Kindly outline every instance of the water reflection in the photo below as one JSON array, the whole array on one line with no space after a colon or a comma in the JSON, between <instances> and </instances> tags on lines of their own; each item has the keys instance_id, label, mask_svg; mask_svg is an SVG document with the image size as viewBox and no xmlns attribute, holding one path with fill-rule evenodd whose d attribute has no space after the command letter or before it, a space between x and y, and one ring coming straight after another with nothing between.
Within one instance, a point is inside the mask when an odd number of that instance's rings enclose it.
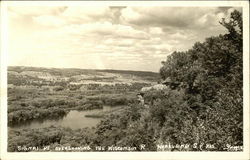
<instances>
[{"instance_id":1,"label":"water reflection","mask_svg":"<svg viewBox=\"0 0 250 160\"><path fill-rule=\"evenodd\" d=\"M87 115L96 114L102 111L106 111L104 112L111 110L112 107L108 106L104 106L103 109L98 109L83 111L72 110L66 115L59 117L50 118L33 120L31 121L25 122L15 125L10 126L9 128L12 129L31 129L48 127L52 125L55 126L68 127L72 129L76 129L88 127L95 127L101 120L100 118L86 117L84 116Z\"/></svg>"},{"instance_id":2,"label":"water reflection","mask_svg":"<svg viewBox=\"0 0 250 160\"><path fill-rule=\"evenodd\" d=\"M46 121L50 122L54 122L52 121L56 122L59 121L68 115L66 114L67 115L62 115L55 117L50 117L42 118L31 120L24 121L17 124L9 124L9 127L12 128L20 129L23 128L30 128L30 126L33 127L31 126L36 126L36 124L42 124L48 122Z\"/></svg>"}]
</instances>

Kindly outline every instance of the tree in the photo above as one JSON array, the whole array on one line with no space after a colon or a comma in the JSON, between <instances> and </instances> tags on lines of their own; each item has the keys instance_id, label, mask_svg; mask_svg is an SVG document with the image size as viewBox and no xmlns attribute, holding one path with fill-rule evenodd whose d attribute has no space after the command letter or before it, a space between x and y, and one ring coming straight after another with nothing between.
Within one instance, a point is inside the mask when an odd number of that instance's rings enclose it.
<instances>
[{"instance_id":1,"label":"tree","mask_svg":"<svg viewBox=\"0 0 250 160\"><path fill-rule=\"evenodd\" d=\"M185 52L173 52L167 59L160 70L160 75L163 80L170 79L172 84L173 83L183 84L178 86L186 91L184 97L189 107L197 114L193 114L192 121L196 127L196 131L199 138L197 143L215 143L220 151L223 148L222 143L227 143L235 145L242 145L243 139L242 137L243 105L242 89L243 85L243 74L242 57L243 53L242 38L242 16L240 12L235 10L231 13L230 20L222 19L221 24L228 30L228 34L207 38L204 43L196 42L193 48ZM194 112L190 112L191 115Z\"/></svg>"}]
</instances>

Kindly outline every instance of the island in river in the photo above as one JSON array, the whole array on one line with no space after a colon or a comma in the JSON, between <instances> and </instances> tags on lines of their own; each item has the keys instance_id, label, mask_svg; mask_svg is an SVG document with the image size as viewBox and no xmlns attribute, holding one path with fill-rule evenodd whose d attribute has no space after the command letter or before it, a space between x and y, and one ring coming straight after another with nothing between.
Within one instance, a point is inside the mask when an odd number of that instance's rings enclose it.
<instances>
[{"instance_id":1,"label":"island in river","mask_svg":"<svg viewBox=\"0 0 250 160\"><path fill-rule=\"evenodd\" d=\"M128 108L129 105L137 101L137 93L144 87L156 84L159 77L157 73L150 72L132 71L106 70L67 69L27 67L18 66L14 67L8 67L8 128L9 132L8 136L9 148L10 151L17 151L16 145L21 144L29 144L29 139L23 140L26 134L40 137L42 139L45 137L49 138L50 144L53 135L45 135L41 132L53 133L62 132L64 136L71 130L83 130L93 133L98 124L108 116L121 113ZM37 135L39 132L41 135ZM63 143L61 141L57 143Z\"/></svg>"}]
</instances>

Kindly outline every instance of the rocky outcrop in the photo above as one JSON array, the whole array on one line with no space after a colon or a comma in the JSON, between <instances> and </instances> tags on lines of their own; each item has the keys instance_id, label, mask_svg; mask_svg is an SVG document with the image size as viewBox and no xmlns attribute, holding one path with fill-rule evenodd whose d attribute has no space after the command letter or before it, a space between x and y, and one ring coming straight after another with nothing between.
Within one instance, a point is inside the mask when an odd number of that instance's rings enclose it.
<instances>
[{"instance_id":1,"label":"rocky outcrop","mask_svg":"<svg viewBox=\"0 0 250 160\"><path fill-rule=\"evenodd\" d=\"M150 90L163 90L168 88L166 85L162 84L156 84L158 85L154 85L149 87L143 87L141 90L142 93L144 93Z\"/></svg>"}]
</instances>

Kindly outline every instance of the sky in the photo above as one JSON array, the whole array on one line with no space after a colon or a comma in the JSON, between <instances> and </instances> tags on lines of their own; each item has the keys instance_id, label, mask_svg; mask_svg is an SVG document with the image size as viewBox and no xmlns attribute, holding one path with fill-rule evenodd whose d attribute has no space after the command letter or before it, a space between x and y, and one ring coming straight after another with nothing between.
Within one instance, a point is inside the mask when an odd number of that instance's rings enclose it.
<instances>
[{"instance_id":1,"label":"sky","mask_svg":"<svg viewBox=\"0 0 250 160\"><path fill-rule=\"evenodd\" d=\"M204 41L206 37L215 36L226 33L226 29L218 23L224 16L226 19L235 8L229 7L156 7L147 6L143 7L135 6L86 6L88 7L80 6L12 6L8 8L8 32L9 30L8 63L9 66L26 66L43 67L66 68L105 69L133 70L158 72L161 66L161 62L165 60L173 51L184 51L191 48L196 41Z\"/></svg>"}]
</instances>

